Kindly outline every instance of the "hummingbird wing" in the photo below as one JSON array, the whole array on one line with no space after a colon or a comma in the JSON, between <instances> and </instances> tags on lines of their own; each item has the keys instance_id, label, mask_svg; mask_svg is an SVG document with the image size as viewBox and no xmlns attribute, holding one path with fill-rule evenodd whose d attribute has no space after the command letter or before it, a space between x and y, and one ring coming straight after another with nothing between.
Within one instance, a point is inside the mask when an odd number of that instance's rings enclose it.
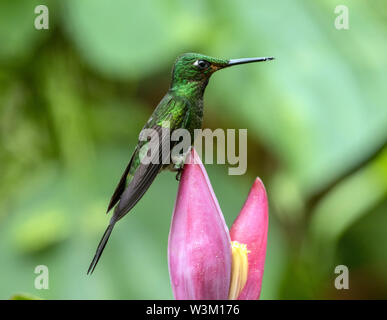
<instances>
[{"instance_id":1,"label":"hummingbird wing","mask_svg":"<svg viewBox=\"0 0 387 320\"><path fill-rule=\"evenodd\" d=\"M128 175L131 168L134 160L138 154L138 146L137 146L133 153L127 166L123 174L122 175L120 180L111 198L107 209L106 212L107 213L113 208L120 199L121 195L124 191L126 187L127 183L129 179Z\"/></svg>"},{"instance_id":2,"label":"hummingbird wing","mask_svg":"<svg viewBox=\"0 0 387 320\"><path fill-rule=\"evenodd\" d=\"M98 246L94 257L88 269L88 274L93 272L100 258L116 222L128 213L142 197L164 165L166 157L170 157L170 151L178 141L170 141L170 134L162 134L162 130L167 123L171 134L174 129L181 128L189 116L189 102L185 99L171 95L167 95L160 103L143 129L153 129L153 135L158 135L159 139L152 140L152 135L150 141L140 141L136 148L128 165L113 195L108 208L108 211L118 202L115 208L114 213L106 230ZM154 153L149 162L145 163L140 161L140 150L150 145L151 141L158 141L158 152Z\"/></svg>"},{"instance_id":3,"label":"hummingbird wing","mask_svg":"<svg viewBox=\"0 0 387 320\"><path fill-rule=\"evenodd\" d=\"M113 208L120 199L121 195L124 191L126 187L128 178L128 175L132 165L134 159L138 153L138 147L136 147L135 151L134 151L128 164L124 172L121 177L119 182L111 198L107 209L107 213Z\"/></svg>"},{"instance_id":4,"label":"hummingbird wing","mask_svg":"<svg viewBox=\"0 0 387 320\"><path fill-rule=\"evenodd\" d=\"M153 129L158 132L161 127L160 125L162 121L170 121L170 130L171 132L176 128L180 128L188 119L189 101L180 97L175 97L168 93L160 102L148 121L142 129ZM139 141L125 170L122 175L118 184L111 198L107 209L107 213L115 206L120 199L125 189L133 178L133 174L138 165L139 152L146 142L142 141ZM172 116L174 121L171 120Z\"/></svg>"},{"instance_id":5,"label":"hummingbird wing","mask_svg":"<svg viewBox=\"0 0 387 320\"><path fill-rule=\"evenodd\" d=\"M149 129L153 129L150 141L156 141L158 145L151 145L151 142L144 144L139 150L143 147L146 151L152 148L158 148L156 153L145 163L140 161L128 185L120 196L120 200L115 208L112 219L117 221L123 217L127 212L131 210L140 199L152 183L158 173L159 173L163 166L169 156L170 151L173 146L171 143L169 134L162 135L162 131L163 127L159 125L156 125ZM154 140L152 139L157 135L158 139ZM140 151L136 152L140 154Z\"/></svg>"}]
</instances>

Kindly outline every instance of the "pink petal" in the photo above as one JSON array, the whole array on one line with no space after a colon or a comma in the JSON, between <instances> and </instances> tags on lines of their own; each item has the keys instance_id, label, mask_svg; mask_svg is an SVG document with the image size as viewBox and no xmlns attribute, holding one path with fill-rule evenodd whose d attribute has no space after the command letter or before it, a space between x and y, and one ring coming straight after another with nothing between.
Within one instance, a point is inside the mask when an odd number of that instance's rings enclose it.
<instances>
[{"instance_id":1,"label":"pink petal","mask_svg":"<svg viewBox=\"0 0 387 320\"><path fill-rule=\"evenodd\" d=\"M231 267L231 258L230 239L228 229L204 167L195 150L192 148L184 167L179 187L170 229L168 250L169 270L173 292L176 299L227 299L229 290Z\"/></svg>"},{"instance_id":2,"label":"pink petal","mask_svg":"<svg viewBox=\"0 0 387 320\"><path fill-rule=\"evenodd\" d=\"M254 183L250 191L246 201L240 213L234 223L230 232L231 240L246 244L249 251L248 256L248 272L247 281L243 289L239 295L238 300L252 300L259 299L261 288L265 260L268 228L268 200L264 185L258 177Z\"/></svg>"}]
</instances>

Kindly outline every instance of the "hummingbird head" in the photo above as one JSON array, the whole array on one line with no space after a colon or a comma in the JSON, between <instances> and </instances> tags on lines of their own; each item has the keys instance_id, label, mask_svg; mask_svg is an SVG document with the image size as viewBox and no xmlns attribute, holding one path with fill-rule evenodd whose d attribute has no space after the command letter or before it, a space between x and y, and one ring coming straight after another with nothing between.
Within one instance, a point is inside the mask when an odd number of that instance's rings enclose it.
<instances>
[{"instance_id":1,"label":"hummingbird head","mask_svg":"<svg viewBox=\"0 0 387 320\"><path fill-rule=\"evenodd\" d=\"M196 84L204 89L208 82L211 75L215 72L221 69L236 65L248 63L272 60L275 59L272 57L236 59L228 60L216 58L196 53L185 53L177 58L176 62L175 62L172 74L172 86L183 84L185 83Z\"/></svg>"}]
</instances>

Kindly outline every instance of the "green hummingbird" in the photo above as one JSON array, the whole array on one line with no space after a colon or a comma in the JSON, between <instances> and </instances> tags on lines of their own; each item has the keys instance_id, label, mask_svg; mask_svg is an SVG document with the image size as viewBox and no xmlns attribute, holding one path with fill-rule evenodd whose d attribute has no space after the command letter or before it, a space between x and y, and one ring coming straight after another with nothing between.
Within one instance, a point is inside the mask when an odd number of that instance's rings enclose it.
<instances>
[{"instance_id":1,"label":"green hummingbird","mask_svg":"<svg viewBox=\"0 0 387 320\"><path fill-rule=\"evenodd\" d=\"M171 134L175 129L185 129L189 131L191 138L191 146L193 142L195 129L201 129L203 117L203 94L212 74L221 69L236 65L273 60L273 57L267 57L236 59L228 60L215 58L197 53L185 53L176 59L172 72L172 80L169 90L162 99L145 125L143 129L151 129L159 135L166 123ZM142 150L150 149L150 141L140 139L124 172L112 196L107 209L107 213L114 207L114 212L109 224L99 243L94 257L88 269L88 274L93 272L97 264L116 223L132 209L145 193L161 170L168 168L178 172L177 179L184 165L184 160L172 165L167 164L160 158L166 155L160 151L168 149L166 154L170 157L170 152L176 142L170 141L168 136L158 140L158 148L160 152L155 155L157 161L142 163Z\"/></svg>"}]
</instances>

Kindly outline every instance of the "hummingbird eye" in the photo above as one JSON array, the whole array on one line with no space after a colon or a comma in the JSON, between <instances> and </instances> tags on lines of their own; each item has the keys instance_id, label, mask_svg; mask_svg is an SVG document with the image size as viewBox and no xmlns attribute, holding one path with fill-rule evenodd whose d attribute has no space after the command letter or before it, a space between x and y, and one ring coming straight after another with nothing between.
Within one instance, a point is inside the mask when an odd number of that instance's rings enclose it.
<instances>
[{"instance_id":1,"label":"hummingbird eye","mask_svg":"<svg viewBox=\"0 0 387 320\"><path fill-rule=\"evenodd\" d=\"M207 69L210 65L210 63L208 61L204 60L196 60L194 63L195 66L202 70Z\"/></svg>"}]
</instances>

